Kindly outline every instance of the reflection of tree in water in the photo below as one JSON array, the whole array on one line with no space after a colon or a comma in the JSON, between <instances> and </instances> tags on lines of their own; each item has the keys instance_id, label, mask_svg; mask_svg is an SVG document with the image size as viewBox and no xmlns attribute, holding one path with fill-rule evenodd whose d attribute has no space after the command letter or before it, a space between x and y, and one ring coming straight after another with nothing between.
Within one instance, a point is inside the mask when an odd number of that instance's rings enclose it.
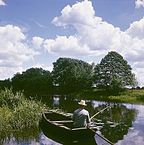
<instances>
[{"instance_id":1,"label":"reflection of tree in water","mask_svg":"<svg viewBox=\"0 0 144 145\"><path fill-rule=\"evenodd\" d=\"M101 119L104 124L102 130L101 128L101 133L108 139L115 143L119 140L123 139L123 136L127 134L128 132L129 127L131 127L133 122L135 118L136 112L134 109L129 109L125 106L121 104L117 105L115 104L108 110L106 110L102 113L97 116L97 119Z\"/></svg>"},{"instance_id":2,"label":"reflection of tree in water","mask_svg":"<svg viewBox=\"0 0 144 145\"><path fill-rule=\"evenodd\" d=\"M77 108L78 108L79 104L78 106L78 102L73 100L74 99L68 96L62 96L59 101L59 109L62 109L64 111L73 113L72 112Z\"/></svg>"},{"instance_id":3,"label":"reflection of tree in water","mask_svg":"<svg viewBox=\"0 0 144 145\"><path fill-rule=\"evenodd\" d=\"M129 109L125 106L121 104L117 104L113 103L115 104L110 104L111 108L109 108L105 110L94 118L93 120L101 125L103 123L102 127L101 132L106 138L115 143L116 142L119 140L123 139L123 136L127 134L128 132L129 127L131 127L133 122L135 118L136 112L134 109ZM74 101L74 100L69 98L65 99L64 97L62 98L60 98L58 108L59 108L67 112L71 112L72 113L75 109L79 107L78 104L79 99ZM86 100L87 106L86 108L89 112L92 117L93 115L106 107L106 103L99 105L97 108L97 104L95 107L95 101L94 103L91 101Z\"/></svg>"}]
</instances>

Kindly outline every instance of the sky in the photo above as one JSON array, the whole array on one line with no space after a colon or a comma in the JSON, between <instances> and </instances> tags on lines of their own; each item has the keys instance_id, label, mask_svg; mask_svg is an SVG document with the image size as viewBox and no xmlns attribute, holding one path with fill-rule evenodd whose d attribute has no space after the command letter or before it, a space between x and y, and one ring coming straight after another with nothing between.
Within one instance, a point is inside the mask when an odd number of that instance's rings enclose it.
<instances>
[{"instance_id":1,"label":"sky","mask_svg":"<svg viewBox=\"0 0 144 145\"><path fill-rule=\"evenodd\" d=\"M100 63L101 59L111 51L115 51L121 55L128 63L132 67L132 71L136 76L139 86L144 86L144 14L144 0L0 0L0 80L11 78L18 72L23 72L30 68L35 67L42 68L46 70L52 71L54 62L61 57L68 57L82 60L89 63L93 62L96 64Z\"/></svg>"}]
</instances>

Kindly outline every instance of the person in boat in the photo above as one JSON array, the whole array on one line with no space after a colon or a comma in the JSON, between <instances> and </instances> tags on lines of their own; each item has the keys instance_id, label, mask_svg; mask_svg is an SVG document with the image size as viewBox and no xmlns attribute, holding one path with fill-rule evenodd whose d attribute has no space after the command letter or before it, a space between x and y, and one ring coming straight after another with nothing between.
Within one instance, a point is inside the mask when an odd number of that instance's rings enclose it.
<instances>
[{"instance_id":1,"label":"person in boat","mask_svg":"<svg viewBox=\"0 0 144 145\"><path fill-rule=\"evenodd\" d=\"M74 111L73 116L73 121L74 123L73 122L74 127L89 127L91 121L90 120L89 112L84 108L87 106L87 105L84 100L80 100L82 101L78 102L79 106L79 108Z\"/></svg>"}]
</instances>

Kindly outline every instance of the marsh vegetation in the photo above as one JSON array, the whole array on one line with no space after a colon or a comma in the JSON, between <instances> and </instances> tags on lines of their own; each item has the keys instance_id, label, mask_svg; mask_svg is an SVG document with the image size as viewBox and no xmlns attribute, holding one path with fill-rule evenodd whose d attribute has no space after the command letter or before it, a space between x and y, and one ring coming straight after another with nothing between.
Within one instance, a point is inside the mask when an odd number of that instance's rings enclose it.
<instances>
[{"instance_id":1,"label":"marsh vegetation","mask_svg":"<svg viewBox=\"0 0 144 145\"><path fill-rule=\"evenodd\" d=\"M27 130L27 129L31 129L38 130L39 126L39 122L41 118L41 114L44 107L44 106L41 102L30 99L25 98L25 97L22 92L18 92L14 94L11 89L0 90L0 138L4 138L3 139L9 136L18 134L18 131L20 135L21 133L19 132L23 132Z\"/></svg>"}]
</instances>

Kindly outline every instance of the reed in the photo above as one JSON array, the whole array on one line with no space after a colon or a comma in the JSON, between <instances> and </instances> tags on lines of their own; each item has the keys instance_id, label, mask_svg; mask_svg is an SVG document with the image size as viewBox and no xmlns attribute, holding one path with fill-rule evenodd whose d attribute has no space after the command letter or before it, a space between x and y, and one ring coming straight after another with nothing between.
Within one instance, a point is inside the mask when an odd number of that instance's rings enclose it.
<instances>
[{"instance_id":1,"label":"reed","mask_svg":"<svg viewBox=\"0 0 144 145\"><path fill-rule=\"evenodd\" d=\"M12 89L9 89L5 88L5 90L1 90L0 93L0 107L5 106L6 106L11 109L15 109L13 108L17 107L17 105L23 101L25 97L24 96L22 92L16 92L15 95L12 91Z\"/></svg>"},{"instance_id":2,"label":"reed","mask_svg":"<svg viewBox=\"0 0 144 145\"><path fill-rule=\"evenodd\" d=\"M13 113L13 117L12 124L13 128L17 129L21 129L34 127L38 127L39 123L40 120L42 115L40 114L42 114L43 106L40 102L36 102L33 100L24 100L14 109Z\"/></svg>"},{"instance_id":3,"label":"reed","mask_svg":"<svg viewBox=\"0 0 144 145\"><path fill-rule=\"evenodd\" d=\"M13 117L12 111L6 106L5 105L2 109L0 106L0 134L2 131L6 132L7 130L11 130L12 128L11 123L10 123Z\"/></svg>"},{"instance_id":4,"label":"reed","mask_svg":"<svg viewBox=\"0 0 144 145\"><path fill-rule=\"evenodd\" d=\"M44 109L44 105L41 102L37 101L31 99L31 100L25 98L22 92L18 92L14 94L11 89L7 89L0 91L0 133L4 132L26 129L24 128L29 128L33 127L34 128L38 128L40 119L41 119L42 110Z\"/></svg>"}]
</instances>

